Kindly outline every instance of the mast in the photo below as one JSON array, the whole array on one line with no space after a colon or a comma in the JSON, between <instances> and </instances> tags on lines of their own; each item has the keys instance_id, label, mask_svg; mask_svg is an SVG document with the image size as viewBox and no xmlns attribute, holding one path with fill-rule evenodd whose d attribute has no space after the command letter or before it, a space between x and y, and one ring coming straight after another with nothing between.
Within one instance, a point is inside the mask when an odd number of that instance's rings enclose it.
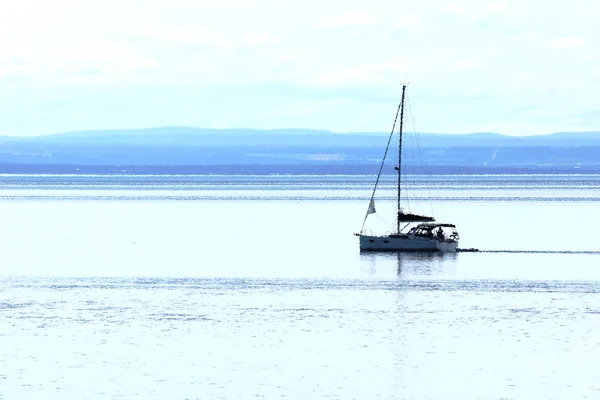
<instances>
[{"instance_id":1,"label":"mast","mask_svg":"<svg viewBox=\"0 0 600 400\"><path fill-rule=\"evenodd\" d=\"M403 125L403 120L405 97L405 93L406 85L404 84L402 88L402 95L400 109L399 137L398 160L398 168L397 191L397 233L400 233L400 226L401 196L401 173L402 147Z\"/></svg>"}]
</instances>

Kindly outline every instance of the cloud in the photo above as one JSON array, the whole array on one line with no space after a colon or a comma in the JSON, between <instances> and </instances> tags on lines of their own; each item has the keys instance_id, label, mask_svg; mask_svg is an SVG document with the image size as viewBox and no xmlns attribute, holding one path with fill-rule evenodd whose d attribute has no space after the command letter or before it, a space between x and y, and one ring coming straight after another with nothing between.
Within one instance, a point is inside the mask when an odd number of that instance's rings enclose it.
<instances>
[{"instance_id":1,"label":"cloud","mask_svg":"<svg viewBox=\"0 0 600 400\"><path fill-rule=\"evenodd\" d=\"M390 61L371 62L360 65L356 67L337 69L326 73L319 73L309 79L306 83L312 86L319 87L331 87L347 85L379 85L389 80L388 77L397 82L403 78L405 73L416 69L414 62L390 60Z\"/></svg>"},{"instance_id":2,"label":"cloud","mask_svg":"<svg viewBox=\"0 0 600 400\"><path fill-rule=\"evenodd\" d=\"M550 47L564 49L573 49L581 47L585 41L581 38L573 37L566 37L564 38L560 38L548 40L547 43Z\"/></svg>"},{"instance_id":3,"label":"cloud","mask_svg":"<svg viewBox=\"0 0 600 400\"><path fill-rule=\"evenodd\" d=\"M421 23L418 17L414 14L409 12L402 15L399 21L396 25L396 29L391 37L397 39L401 39L406 37L410 33L416 31L421 27Z\"/></svg>"},{"instance_id":4,"label":"cloud","mask_svg":"<svg viewBox=\"0 0 600 400\"><path fill-rule=\"evenodd\" d=\"M494 14L500 14L505 12L509 10L508 4L504 3L493 3L485 6L483 10L484 14L489 14L487 15Z\"/></svg>"},{"instance_id":5,"label":"cloud","mask_svg":"<svg viewBox=\"0 0 600 400\"><path fill-rule=\"evenodd\" d=\"M356 12L354 13L349 13L332 17L324 20L321 22L320 26L325 29L330 29L363 26L373 24L375 20L373 16L369 14L365 13L360 13Z\"/></svg>"},{"instance_id":6,"label":"cloud","mask_svg":"<svg viewBox=\"0 0 600 400\"><path fill-rule=\"evenodd\" d=\"M9 80L17 78L15 77L30 75L37 72L37 70L34 66L30 65L22 65L16 64L18 65L0 65L0 80Z\"/></svg>"},{"instance_id":7,"label":"cloud","mask_svg":"<svg viewBox=\"0 0 600 400\"><path fill-rule=\"evenodd\" d=\"M156 67L156 60L152 57L143 54L131 44L123 43L124 44L100 40L80 40L63 47L58 47L48 52L39 63L46 66L47 72L54 72L64 76L73 75L86 75L89 79L108 74L133 74L138 72L150 70ZM94 74L86 73L94 70Z\"/></svg>"},{"instance_id":8,"label":"cloud","mask_svg":"<svg viewBox=\"0 0 600 400\"><path fill-rule=\"evenodd\" d=\"M413 29L419 27L420 25L420 21L418 17L414 14L409 12L403 15L400 20L399 25L402 28L409 28Z\"/></svg>"},{"instance_id":9,"label":"cloud","mask_svg":"<svg viewBox=\"0 0 600 400\"><path fill-rule=\"evenodd\" d=\"M239 42L243 45L252 47L257 46L266 46L274 44L275 42L274 38L273 38L268 35L260 33L253 33L249 34L243 34Z\"/></svg>"},{"instance_id":10,"label":"cloud","mask_svg":"<svg viewBox=\"0 0 600 400\"><path fill-rule=\"evenodd\" d=\"M133 37L137 39L153 42L163 43L171 45L187 47L206 47L221 48L250 47L267 46L276 43L275 39L271 36L265 33L259 33L255 32L247 33L242 33L238 35L230 35L227 37L218 31L194 26L167 26L143 25L137 27L134 31Z\"/></svg>"},{"instance_id":11,"label":"cloud","mask_svg":"<svg viewBox=\"0 0 600 400\"><path fill-rule=\"evenodd\" d=\"M29 41L17 48L7 48L0 60L0 77L24 80L33 80L38 84L49 83L58 79L71 76L78 77L85 76L89 81L107 74L132 74L153 69L156 65L155 58L144 54L129 43L119 43L103 40L79 39L74 38L70 41L57 43L49 43L41 42L42 46L37 47Z\"/></svg>"},{"instance_id":12,"label":"cloud","mask_svg":"<svg viewBox=\"0 0 600 400\"><path fill-rule=\"evenodd\" d=\"M220 32L192 26L163 26L143 25L135 29L134 33L134 37L150 40L166 42L179 45L190 46L217 46L222 47L227 46L231 43Z\"/></svg>"},{"instance_id":13,"label":"cloud","mask_svg":"<svg viewBox=\"0 0 600 400\"><path fill-rule=\"evenodd\" d=\"M130 57L125 59L120 63L116 65L116 67L112 69L112 72L123 73L131 73L149 70L153 69L157 64L155 59L150 57Z\"/></svg>"},{"instance_id":14,"label":"cloud","mask_svg":"<svg viewBox=\"0 0 600 400\"><path fill-rule=\"evenodd\" d=\"M285 100L290 108L318 102L319 107L306 110L305 119L315 128L326 127L341 131L340 121L319 110L324 103L335 113L339 104L320 100L324 95L341 102L364 103L370 98L381 107L380 99L397 93L397 84L406 77L411 83L411 95L420 96L431 117L423 128L432 131L447 129L448 123L436 113L446 109L449 115L462 115L465 109L479 117L481 130L501 129L505 115L510 115L516 103L536 104L552 113L563 107L557 99L546 95L545 83L561 78L561 86L555 89L582 110L597 103L598 95L590 82L597 83L600 77L598 48L600 35L595 27L595 15L583 0L541 8L537 0L493 0L487 3L476 0L427 0L409 5L399 2L376 1L368 4L355 0L313 0L288 4L275 0L200 2L196 0L110 0L101 2L22 0L5 3L0 16L0 105L0 130L13 130L5 121L13 114L20 116L46 112L54 96L45 91L52 89L102 115L102 121L117 126L123 121L136 125L150 125L158 113L170 124L182 123L198 116L187 104L193 96L195 104L205 100L215 124L231 124L227 99L218 104L210 100L224 92L230 98L248 89L248 113L234 120L241 126L254 127L254 122L275 127L292 122L273 114L272 119L253 118L263 103L278 105ZM148 102L138 119L113 119L114 109L102 108L109 104L78 92L83 83L86 91L99 90L109 99L119 93L130 102ZM56 105L55 125L42 127L59 132L64 124L78 117L64 105ZM469 101L468 95L485 95L495 99L502 108L487 112L483 105ZM25 131L35 122L22 116L14 119L14 131ZM365 114L368 118L349 116L345 123L353 125L376 119ZM454 130L464 131L467 118L452 120ZM168 106L181 111L168 117L161 112ZM81 118L81 129L94 128L92 121ZM253 90L247 88L268 85L270 90ZM573 83L569 86L563 81L567 75ZM559 130L560 120L552 120ZM9 96L6 87L15 88ZM527 123L526 118L513 124Z\"/></svg>"},{"instance_id":15,"label":"cloud","mask_svg":"<svg viewBox=\"0 0 600 400\"><path fill-rule=\"evenodd\" d=\"M445 13L456 14L462 14L464 11L463 7L459 4L447 4L443 9L443 10Z\"/></svg>"},{"instance_id":16,"label":"cloud","mask_svg":"<svg viewBox=\"0 0 600 400\"><path fill-rule=\"evenodd\" d=\"M523 33L518 35L517 34L517 38L527 42L536 42L540 40L540 36L539 34L531 33Z\"/></svg>"}]
</instances>

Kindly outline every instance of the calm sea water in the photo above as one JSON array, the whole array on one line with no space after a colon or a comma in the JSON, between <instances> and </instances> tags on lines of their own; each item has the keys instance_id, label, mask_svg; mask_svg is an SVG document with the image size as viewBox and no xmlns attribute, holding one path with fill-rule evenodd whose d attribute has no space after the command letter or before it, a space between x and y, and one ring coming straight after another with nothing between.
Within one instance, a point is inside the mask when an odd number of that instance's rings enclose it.
<instances>
[{"instance_id":1,"label":"calm sea water","mask_svg":"<svg viewBox=\"0 0 600 400\"><path fill-rule=\"evenodd\" d=\"M597 237L600 226L600 176L434 176L409 178L406 188L413 211L433 212L438 220L457 223L462 246L497 252L442 254L360 254L354 233L360 229L374 177L262 176L258 177L0 176L0 244L0 399L83 399L128 398L151 399L272 398L494 399L499 398L554 399L600 398L600 340L595 333L600 327L600 253ZM368 229L383 230L392 225L394 177L385 177L376 215L369 218Z\"/></svg>"}]
</instances>

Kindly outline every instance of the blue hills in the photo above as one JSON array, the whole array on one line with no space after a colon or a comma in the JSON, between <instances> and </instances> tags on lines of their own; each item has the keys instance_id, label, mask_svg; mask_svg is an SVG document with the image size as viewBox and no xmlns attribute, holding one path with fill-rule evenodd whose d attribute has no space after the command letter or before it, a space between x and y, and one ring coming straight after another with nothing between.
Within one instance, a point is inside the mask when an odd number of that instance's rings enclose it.
<instances>
[{"instance_id":1,"label":"blue hills","mask_svg":"<svg viewBox=\"0 0 600 400\"><path fill-rule=\"evenodd\" d=\"M0 172L9 173L14 172L53 173L81 171L87 172L178 173L375 173L383 154L390 133L357 132L337 133L328 131L300 129L259 130L245 129L204 129L188 127L158 127L160 128L82 131L30 137L0 136ZM414 167L417 173L446 173L579 172L600 172L600 132L563 132L534 136L509 136L492 133L446 134L405 132L403 139L403 164ZM396 138L390 151L390 166L395 163Z\"/></svg>"}]
</instances>

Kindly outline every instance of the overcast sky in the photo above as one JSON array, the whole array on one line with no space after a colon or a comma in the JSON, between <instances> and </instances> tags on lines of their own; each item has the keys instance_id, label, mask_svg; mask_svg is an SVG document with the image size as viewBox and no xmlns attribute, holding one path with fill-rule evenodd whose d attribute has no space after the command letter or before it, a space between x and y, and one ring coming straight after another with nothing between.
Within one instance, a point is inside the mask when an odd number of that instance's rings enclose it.
<instances>
[{"instance_id":1,"label":"overcast sky","mask_svg":"<svg viewBox=\"0 0 600 400\"><path fill-rule=\"evenodd\" d=\"M0 134L31 135L77 130L171 126L194 126L208 128L309 128L339 132L390 130L403 79L407 79L412 131L446 133L493 132L515 135L600 129L600 6L589 0L553 1L441 1L267 0L17 0L0 2Z\"/></svg>"}]
</instances>

